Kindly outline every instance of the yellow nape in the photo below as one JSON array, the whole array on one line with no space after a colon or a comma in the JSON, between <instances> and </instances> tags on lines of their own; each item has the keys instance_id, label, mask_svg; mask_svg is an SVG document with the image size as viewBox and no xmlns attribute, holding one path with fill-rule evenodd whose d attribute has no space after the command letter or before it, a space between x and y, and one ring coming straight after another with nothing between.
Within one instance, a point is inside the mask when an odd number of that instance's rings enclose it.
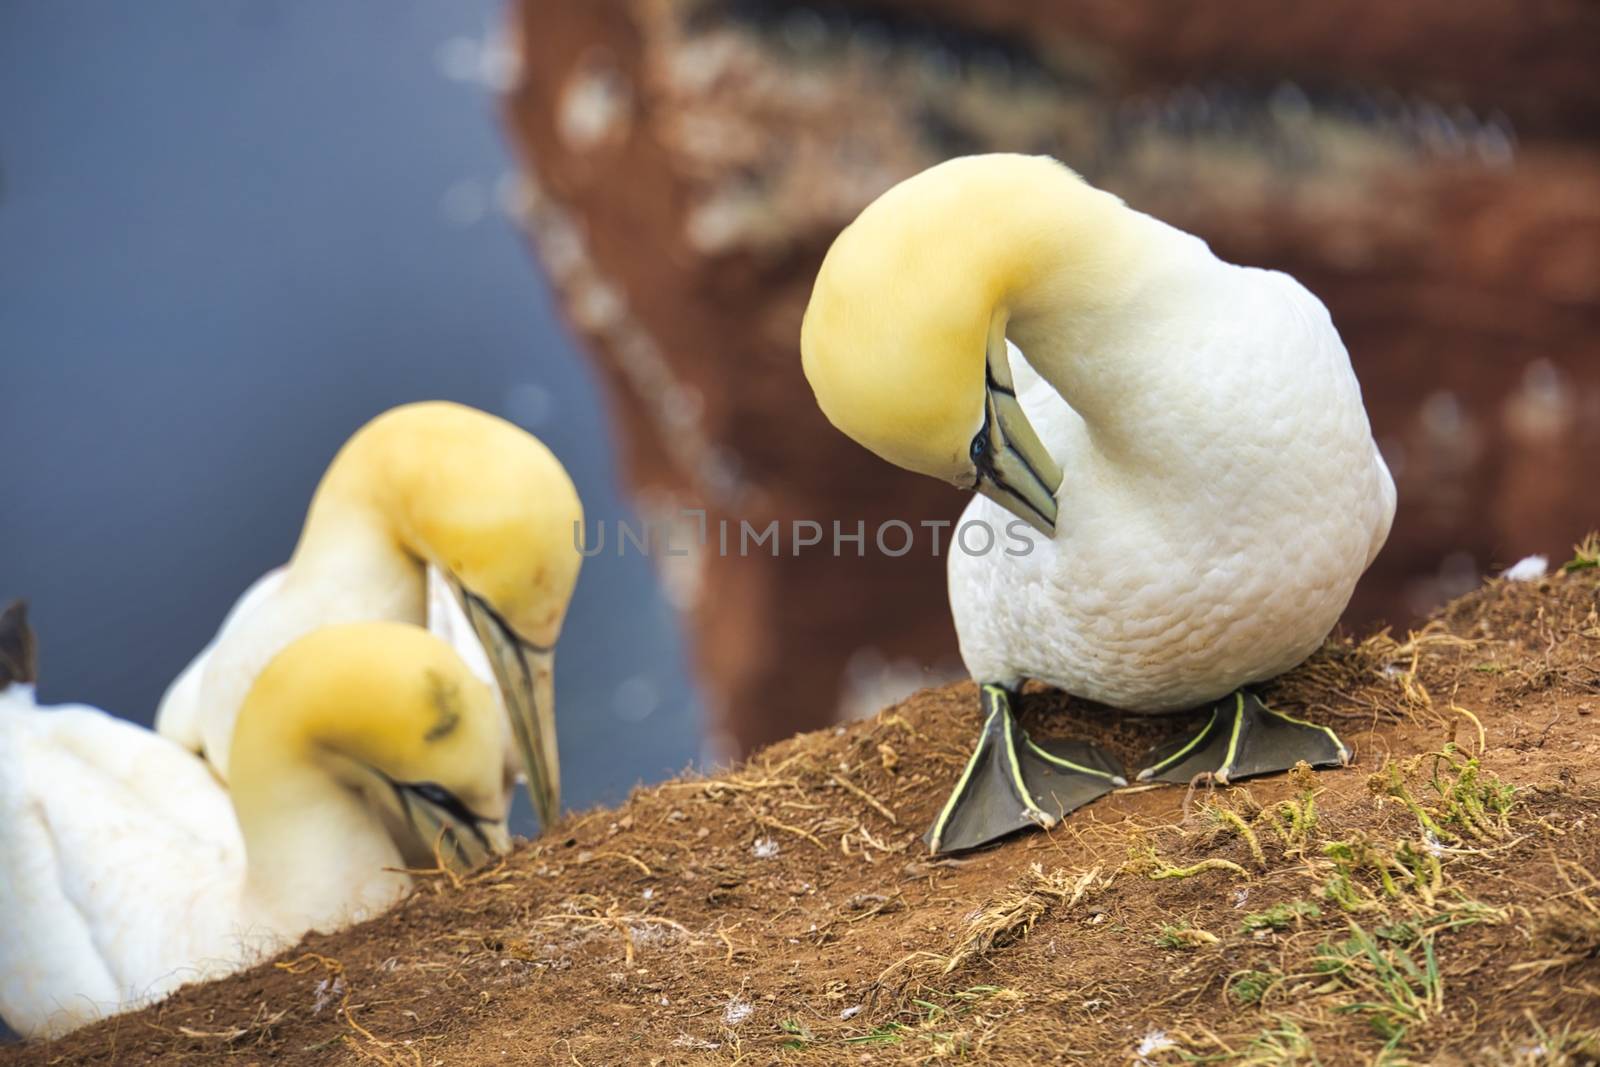
<instances>
[{"instance_id":1,"label":"yellow nape","mask_svg":"<svg viewBox=\"0 0 1600 1067\"><path fill-rule=\"evenodd\" d=\"M578 493L564 467L542 442L509 422L472 408L449 402L423 402L398 407L378 416L351 437L330 466L314 497L294 563L347 534L352 516L380 513L398 547L417 559L436 565L489 604L524 639L543 646L555 645L579 572L583 512Z\"/></svg>"},{"instance_id":2,"label":"yellow nape","mask_svg":"<svg viewBox=\"0 0 1600 1067\"><path fill-rule=\"evenodd\" d=\"M1117 199L1090 186L1063 165L1049 157L998 154L959 158L937 165L894 186L866 208L834 241L818 274L801 329L803 368L821 409L836 427L891 463L970 488L976 479L968 448L983 423L986 354L995 338L1003 346L1007 320L1094 299L1093 286L1103 283L1104 244L1117 213L1126 213Z\"/></svg>"},{"instance_id":3,"label":"yellow nape","mask_svg":"<svg viewBox=\"0 0 1600 1067\"><path fill-rule=\"evenodd\" d=\"M469 809L487 816L503 815L507 797L499 714L490 687L479 681L447 643L416 625L384 621L325 626L295 640L274 657L255 680L240 711L233 736L230 758L235 798L243 818L252 792L272 792L300 771L325 765L342 778L346 760L380 772L395 783L436 783L458 797ZM368 784L359 778L344 784L362 788Z\"/></svg>"}]
</instances>

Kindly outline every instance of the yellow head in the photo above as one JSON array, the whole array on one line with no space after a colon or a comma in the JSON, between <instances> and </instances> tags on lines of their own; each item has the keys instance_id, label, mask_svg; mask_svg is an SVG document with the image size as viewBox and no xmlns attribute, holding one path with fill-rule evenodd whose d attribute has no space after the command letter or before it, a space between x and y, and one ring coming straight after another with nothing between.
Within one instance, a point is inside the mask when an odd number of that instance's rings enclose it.
<instances>
[{"instance_id":1,"label":"yellow head","mask_svg":"<svg viewBox=\"0 0 1600 1067\"><path fill-rule=\"evenodd\" d=\"M1005 341L1008 322L1032 314L1049 298L1072 295L1074 285L1061 286L1061 267L1092 241L1095 228L1081 223L1121 207L1116 199L1091 188L1064 166L1046 157L987 155L949 160L902 182L867 207L834 241L819 272L801 330L803 368L821 409L834 425L884 459L911 470L984 492L1043 530L1053 528L1060 473L1026 421L1013 393Z\"/></svg>"},{"instance_id":2,"label":"yellow head","mask_svg":"<svg viewBox=\"0 0 1600 1067\"><path fill-rule=\"evenodd\" d=\"M370 421L345 444L319 486L297 555L338 534L352 510L364 517L380 516L394 542L404 551L443 570L482 643L495 672L541 823L549 825L559 809L559 775L553 690L553 654L581 564L582 505L572 481L557 458L534 436L495 416L452 402L423 402L398 407Z\"/></svg>"},{"instance_id":3,"label":"yellow head","mask_svg":"<svg viewBox=\"0 0 1600 1067\"><path fill-rule=\"evenodd\" d=\"M283 806L281 790L295 788L306 770L327 775L366 798L409 863L432 866L435 849L470 866L509 847L506 822L510 798L497 711L490 688L478 681L449 645L421 628L396 622L368 622L322 627L288 644L256 678L240 712L230 750L231 785L243 824Z\"/></svg>"},{"instance_id":4,"label":"yellow head","mask_svg":"<svg viewBox=\"0 0 1600 1067\"><path fill-rule=\"evenodd\" d=\"M324 496L355 497L380 509L392 525L394 536L411 553L440 567L473 594L493 605L497 614L524 640L543 646L555 644L583 560L573 538L582 527L582 505L572 481L558 459L537 438L501 418L451 402L421 402L395 408L373 419L353 435L332 463L313 504L314 514Z\"/></svg>"}]
</instances>

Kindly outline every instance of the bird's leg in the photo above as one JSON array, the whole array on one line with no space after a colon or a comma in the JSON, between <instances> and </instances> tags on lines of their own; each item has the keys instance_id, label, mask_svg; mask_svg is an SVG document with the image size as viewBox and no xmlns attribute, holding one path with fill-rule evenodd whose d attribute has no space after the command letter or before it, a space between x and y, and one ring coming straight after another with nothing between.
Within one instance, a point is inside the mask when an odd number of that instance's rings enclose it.
<instances>
[{"instance_id":1,"label":"bird's leg","mask_svg":"<svg viewBox=\"0 0 1600 1067\"><path fill-rule=\"evenodd\" d=\"M952 793L924 839L932 852L951 852L977 847L1029 826L1053 827L1064 815L1126 783L1112 759L1091 744L1056 740L1044 747L1030 740L1017 722L1011 709L1015 696L1002 685L983 683L979 684L984 717L983 732Z\"/></svg>"},{"instance_id":2,"label":"bird's leg","mask_svg":"<svg viewBox=\"0 0 1600 1067\"><path fill-rule=\"evenodd\" d=\"M1152 750L1136 780L1187 783L1204 773L1223 785L1238 779L1290 769L1301 760L1312 766L1333 767L1348 765L1352 753L1330 728L1296 719L1266 707L1254 694L1240 690L1214 704L1209 718L1197 733L1168 741Z\"/></svg>"}]
</instances>

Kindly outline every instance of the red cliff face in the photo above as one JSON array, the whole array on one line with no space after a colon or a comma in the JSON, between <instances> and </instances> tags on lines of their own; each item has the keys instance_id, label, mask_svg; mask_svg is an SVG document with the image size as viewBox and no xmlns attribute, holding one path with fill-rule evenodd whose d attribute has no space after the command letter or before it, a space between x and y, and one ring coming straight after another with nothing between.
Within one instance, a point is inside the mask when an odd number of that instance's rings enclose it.
<instances>
[{"instance_id":1,"label":"red cliff face","mask_svg":"<svg viewBox=\"0 0 1600 1067\"><path fill-rule=\"evenodd\" d=\"M705 507L709 522L866 521L954 518L965 501L957 492L883 464L834 431L817 412L801 373L796 340L812 277L833 235L892 183L948 156L1001 149L1051 153L1138 207L1205 237L1224 258L1290 271L1327 302L1349 346L1402 501L1393 536L1349 609L1351 621L1407 621L1492 569L1535 550L1559 554L1600 515L1600 150L1600 10L1583 1L1386 4L1341 0L1289 9L1263 1L1189 6L1020 0L801 4L734 0L523 0L513 33L524 62L506 113L530 179L525 221L571 321L604 375L629 480L646 517ZM810 551L662 559L667 586L686 613L718 740L733 751L831 721L845 704L958 666L944 597L942 557L878 555L869 538L865 558Z\"/></svg>"}]
</instances>

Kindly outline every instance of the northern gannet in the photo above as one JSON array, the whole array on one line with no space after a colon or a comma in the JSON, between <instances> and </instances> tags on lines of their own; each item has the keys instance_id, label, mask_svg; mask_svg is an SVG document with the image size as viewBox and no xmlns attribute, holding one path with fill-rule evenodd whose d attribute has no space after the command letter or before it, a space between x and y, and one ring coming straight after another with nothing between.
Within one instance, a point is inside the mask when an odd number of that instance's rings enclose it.
<instances>
[{"instance_id":1,"label":"northern gannet","mask_svg":"<svg viewBox=\"0 0 1600 1067\"><path fill-rule=\"evenodd\" d=\"M443 577L492 666L532 798L543 826L549 826L559 810L559 768L554 721L553 652L580 567L581 500L563 466L539 440L506 421L468 407L439 401L400 406L375 418L354 434L333 460L314 494L298 545L287 565L255 582L230 612L215 638L169 687L155 718L157 732L203 755L226 782L233 719L256 673L290 640L328 622L387 619L451 629L435 587L430 613L429 573ZM460 652L474 659L470 636L453 635Z\"/></svg>"},{"instance_id":2,"label":"northern gannet","mask_svg":"<svg viewBox=\"0 0 1600 1067\"><path fill-rule=\"evenodd\" d=\"M1220 782L1308 763L1343 765L1350 752L1331 731L1272 712L1240 687L1286 672L1320 645L1387 536L1396 504L1393 480L1375 445L1346 350L1321 302L1285 273L1226 264L1201 240L1126 206L1049 157L987 154L942 163L889 189L837 237L818 274L801 330L803 368L823 413L841 430L890 463L978 491L962 518L993 530L992 551L948 553L948 589L962 656L981 693L984 735L926 839L934 851L973 847L1030 824L1045 825L1122 783L1115 762L1086 744L1046 749L1029 741L1011 715L1018 687L1030 676L1087 699L1135 712L1177 712L1218 701L1203 731L1157 749L1138 778L1178 781L1208 772Z\"/></svg>"},{"instance_id":3,"label":"northern gannet","mask_svg":"<svg viewBox=\"0 0 1600 1067\"><path fill-rule=\"evenodd\" d=\"M346 624L321 628L289 644L260 672L237 718L230 787L222 786L199 757L157 734L84 705L37 706L33 699L31 652L20 608L12 607L0 622L0 743L0 1018L27 1038L57 1035L101 1016L143 1005L189 982L221 976L288 946L309 930L332 930L385 909L407 890L404 867L434 868L439 859L468 867L510 846L505 821L510 801L499 720L492 693L444 642L415 626L389 622Z\"/></svg>"}]
</instances>

